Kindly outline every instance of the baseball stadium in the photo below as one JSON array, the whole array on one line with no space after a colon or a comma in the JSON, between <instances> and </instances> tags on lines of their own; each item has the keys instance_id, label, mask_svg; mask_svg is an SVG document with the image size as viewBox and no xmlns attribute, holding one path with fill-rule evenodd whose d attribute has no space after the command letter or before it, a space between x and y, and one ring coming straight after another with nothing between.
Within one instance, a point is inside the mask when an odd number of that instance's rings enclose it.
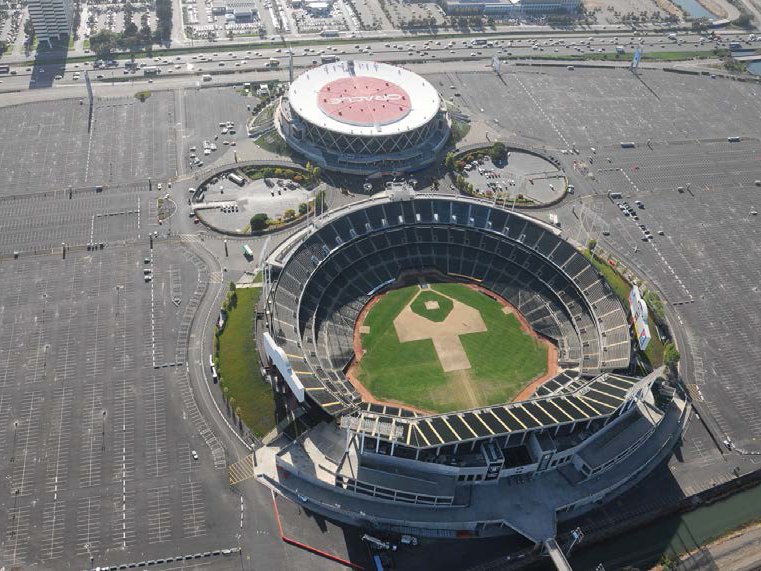
<instances>
[{"instance_id":1,"label":"baseball stadium","mask_svg":"<svg viewBox=\"0 0 761 571\"><path fill-rule=\"evenodd\" d=\"M384 63L352 60L323 65L306 71L292 82L276 111L275 124L279 133L288 145L314 164L333 171L351 174L366 175L381 172L409 172L421 169L432 163L449 138L450 124L445 105L439 93L428 81L411 71Z\"/></svg>"},{"instance_id":2,"label":"baseball stadium","mask_svg":"<svg viewBox=\"0 0 761 571\"><path fill-rule=\"evenodd\" d=\"M483 537L515 532L553 551L558 522L577 516L623 493L647 475L670 451L679 437L684 408L672 403L660 408L653 387L662 369L643 376L634 375L632 327L626 310L595 267L554 227L527 215L469 198L398 191L381 194L330 212L280 245L267 259L262 311L266 327L257 333L264 371L308 430L286 445L265 447L257 454L262 481L318 513L372 530L438 537Z\"/></svg>"}]
</instances>

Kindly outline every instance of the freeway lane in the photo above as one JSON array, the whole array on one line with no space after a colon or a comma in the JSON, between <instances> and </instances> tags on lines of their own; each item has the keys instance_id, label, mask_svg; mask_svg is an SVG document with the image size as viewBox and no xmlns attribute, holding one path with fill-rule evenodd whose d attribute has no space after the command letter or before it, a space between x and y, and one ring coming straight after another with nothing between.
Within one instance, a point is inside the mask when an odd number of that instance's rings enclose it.
<instances>
[{"instance_id":1,"label":"freeway lane","mask_svg":"<svg viewBox=\"0 0 761 571\"><path fill-rule=\"evenodd\" d=\"M611 35L588 36L582 35L538 39L518 38L489 40L495 42L494 46L472 45L469 40L436 40L396 43L389 41L364 44L310 47L302 46L293 49L295 68L302 69L318 64L322 55L334 55L342 59L359 58L401 64L410 64L435 60L451 60L472 62L489 61L495 55L503 59L537 57L582 58L594 54L613 54L620 45L625 51L620 60L627 61L636 47L641 46L645 53L664 52L707 52L716 47L725 47L729 38L733 41L740 39L740 35L731 36L715 42L695 34L684 34L676 42L663 35L621 36ZM136 60L137 65L158 67L162 73L156 78L145 78L141 72L131 73L122 68L93 69L93 62L73 62L66 65L52 65L33 67L21 65L11 66L16 75L3 76L0 93L29 89L35 90L48 86L61 87L82 85L82 71L89 70L94 83L114 83L127 80L136 83L165 82L178 76L198 76L211 72L218 81L230 81L226 76L223 80L220 74L233 77L232 81L258 81L279 78L279 74L263 72L265 64L272 59L277 59L281 68L288 65L287 47L270 49L186 54L172 57L140 58ZM200 78L182 82L172 81L169 85L193 86ZM263 74L255 78L242 78L236 75L242 72ZM753 43L745 42L752 48Z\"/></svg>"}]
</instances>

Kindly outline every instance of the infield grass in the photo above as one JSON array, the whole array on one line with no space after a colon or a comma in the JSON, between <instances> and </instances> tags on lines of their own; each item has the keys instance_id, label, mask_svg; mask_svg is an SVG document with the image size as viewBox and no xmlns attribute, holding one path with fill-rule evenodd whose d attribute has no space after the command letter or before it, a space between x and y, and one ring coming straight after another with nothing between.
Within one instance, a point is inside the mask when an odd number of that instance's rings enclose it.
<instances>
[{"instance_id":1,"label":"infield grass","mask_svg":"<svg viewBox=\"0 0 761 571\"><path fill-rule=\"evenodd\" d=\"M414 299L410 307L413 312L433 322L440 322L444 321L451 311L453 307L453 303L451 299L443 296L429 289L425 290L421 290L419 294ZM426 302L437 303L439 308L433 309L426 309Z\"/></svg>"},{"instance_id":2,"label":"infield grass","mask_svg":"<svg viewBox=\"0 0 761 571\"><path fill-rule=\"evenodd\" d=\"M508 402L530 381L547 371L547 348L543 343L521 330L520 323L514 315L504 313L499 302L462 284L436 284L429 290L420 290L417 285L388 292L370 310L363 324L369 327L369 332L362 334L362 345L365 352L359 363L358 378L379 400L396 402L435 412L445 412ZM460 340L472 367L461 371L444 372L431 339L400 343L393 321L415 297L411 309L420 315L441 314L442 297L451 303L455 300L478 310L488 331L459 335ZM424 310L426 301L439 301L440 310ZM422 308L422 312L415 311L415 307ZM418 301L425 294L423 301Z\"/></svg>"}]
</instances>

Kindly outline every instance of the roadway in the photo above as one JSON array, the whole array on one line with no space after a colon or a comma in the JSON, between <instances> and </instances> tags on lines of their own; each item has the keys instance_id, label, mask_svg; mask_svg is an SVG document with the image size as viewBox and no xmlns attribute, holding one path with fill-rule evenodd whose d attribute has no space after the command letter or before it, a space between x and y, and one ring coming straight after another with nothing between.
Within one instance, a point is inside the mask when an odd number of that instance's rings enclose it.
<instances>
[{"instance_id":1,"label":"roadway","mask_svg":"<svg viewBox=\"0 0 761 571\"><path fill-rule=\"evenodd\" d=\"M438 61L478 62L489 61L494 55L504 59L527 58L576 58L581 59L615 53L617 46L622 46L625 53L620 56L621 61L628 61L638 46L647 54L662 52L707 52L715 47L726 48L729 41L741 41L744 48L753 48L760 40L749 42L747 33L726 33L714 40L697 34L679 34L676 40L669 39L665 32L621 35L617 32L605 32L591 35L586 32L537 38L529 35L509 35L490 37L491 45L473 45L470 39L454 39L403 41L384 40L328 45L322 43L311 46L301 44L292 48L279 46L226 50L213 47L201 52L136 58L136 63L142 67L156 67L161 71L157 77L145 77L141 70L131 72L123 67L96 69L93 61L74 61L33 65L26 62L11 63L10 74L0 78L0 93L13 91L81 85L84 81L83 71L88 70L94 83L114 83L118 82L145 83L165 82L180 77L192 77L191 85L205 74L229 76L252 72L264 73L268 62L274 59L281 70L289 65L289 49L293 49L295 69L303 69L321 63L322 56L335 56L342 59L367 59L402 64ZM261 76L266 80L282 77L271 74Z\"/></svg>"}]
</instances>

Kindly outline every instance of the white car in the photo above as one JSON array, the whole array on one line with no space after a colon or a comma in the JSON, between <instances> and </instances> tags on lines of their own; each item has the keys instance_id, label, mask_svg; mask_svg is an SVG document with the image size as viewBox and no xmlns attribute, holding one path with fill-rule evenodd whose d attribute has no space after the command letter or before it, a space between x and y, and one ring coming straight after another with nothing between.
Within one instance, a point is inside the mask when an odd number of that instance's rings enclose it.
<instances>
[{"instance_id":1,"label":"white car","mask_svg":"<svg viewBox=\"0 0 761 571\"><path fill-rule=\"evenodd\" d=\"M193 459L198 462L199 458L198 454L196 450L191 450L191 454Z\"/></svg>"}]
</instances>

